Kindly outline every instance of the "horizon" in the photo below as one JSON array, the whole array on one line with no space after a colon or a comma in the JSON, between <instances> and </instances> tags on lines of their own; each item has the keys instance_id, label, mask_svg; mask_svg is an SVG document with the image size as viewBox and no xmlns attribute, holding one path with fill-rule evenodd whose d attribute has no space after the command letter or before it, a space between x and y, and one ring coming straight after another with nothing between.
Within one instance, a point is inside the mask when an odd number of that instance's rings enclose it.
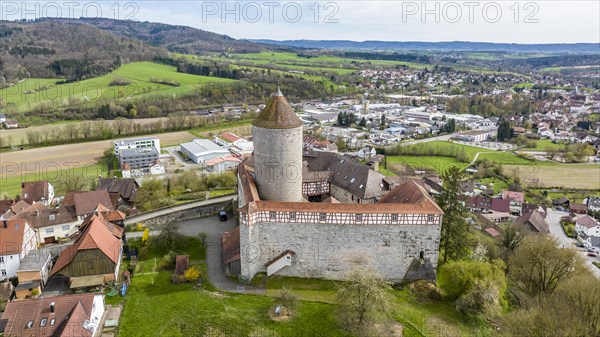
<instances>
[{"instance_id":1,"label":"horizon","mask_svg":"<svg viewBox=\"0 0 600 337\"><path fill-rule=\"evenodd\" d=\"M600 2L581 0L571 2L547 0L532 2L485 1L463 2L439 1L341 1L331 2L285 1L281 2L201 1L168 1L110 2L102 0L98 2L84 2L74 4L70 2L0 2L0 19L10 21L26 19L55 18L91 18L96 17L152 22L191 27L244 40L291 40L415 42L466 42L522 44L555 44L600 43Z\"/></svg>"}]
</instances>

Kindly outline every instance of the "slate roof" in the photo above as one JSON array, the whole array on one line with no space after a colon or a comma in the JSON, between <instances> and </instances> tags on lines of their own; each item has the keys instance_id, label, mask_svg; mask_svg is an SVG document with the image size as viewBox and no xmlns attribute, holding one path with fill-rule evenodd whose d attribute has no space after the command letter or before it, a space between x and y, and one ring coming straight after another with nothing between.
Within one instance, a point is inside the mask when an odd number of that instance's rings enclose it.
<instances>
[{"instance_id":1,"label":"slate roof","mask_svg":"<svg viewBox=\"0 0 600 337\"><path fill-rule=\"evenodd\" d=\"M9 336L38 337L81 337L92 336L91 332L83 327L85 321L90 319L94 298L98 294L92 293L86 293L82 294L66 295L54 297L47 297L8 302L2 318L8 320L5 330L5 335ZM50 309L50 303L54 303L55 312L51 314ZM25 329L29 321L33 321L32 328ZM40 325L43 318L47 320L45 326ZM54 325L50 320L54 319Z\"/></svg>"},{"instance_id":2,"label":"slate roof","mask_svg":"<svg viewBox=\"0 0 600 337\"><path fill-rule=\"evenodd\" d=\"M135 195L135 191L139 188L139 184L133 179L102 178L99 178L97 190L107 190L109 194L117 194L125 200L129 201L133 199Z\"/></svg>"},{"instance_id":3,"label":"slate roof","mask_svg":"<svg viewBox=\"0 0 600 337\"><path fill-rule=\"evenodd\" d=\"M278 89L276 93L271 96L266 106L265 107L252 123L253 126L270 129L286 129L302 127L303 123L293 110L279 89Z\"/></svg>"},{"instance_id":4,"label":"slate roof","mask_svg":"<svg viewBox=\"0 0 600 337\"><path fill-rule=\"evenodd\" d=\"M385 177L381 173L377 172L348 156L329 152L306 151L303 159L307 162L309 171L329 171L333 173L330 179L331 184L341 188L362 199L368 199L381 196L386 193L384 181Z\"/></svg>"}]
</instances>

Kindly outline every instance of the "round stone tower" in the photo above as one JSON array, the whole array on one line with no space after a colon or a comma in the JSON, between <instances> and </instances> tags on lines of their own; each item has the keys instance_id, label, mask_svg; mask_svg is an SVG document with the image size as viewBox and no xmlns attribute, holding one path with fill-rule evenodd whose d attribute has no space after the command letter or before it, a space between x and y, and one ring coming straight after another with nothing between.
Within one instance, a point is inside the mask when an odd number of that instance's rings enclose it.
<instances>
[{"instance_id":1,"label":"round stone tower","mask_svg":"<svg viewBox=\"0 0 600 337\"><path fill-rule=\"evenodd\" d=\"M254 178L257 186L259 197L264 200L295 202L302 201L302 157L303 123L295 113L278 88L276 93L271 95L269 102L263 110L252 123L252 129L254 145L254 167L255 173Z\"/></svg>"}]
</instances>

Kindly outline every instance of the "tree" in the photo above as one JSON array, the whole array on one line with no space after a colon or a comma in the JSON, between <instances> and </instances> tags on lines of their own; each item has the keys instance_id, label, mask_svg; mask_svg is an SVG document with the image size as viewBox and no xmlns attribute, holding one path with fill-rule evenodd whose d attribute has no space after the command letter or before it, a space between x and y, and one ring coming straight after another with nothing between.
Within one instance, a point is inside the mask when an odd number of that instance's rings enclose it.
<instances>
[{"instance_id":1,"label":"tree","mask_svg":"<svg viewBox=\"0 0 600 337\"><path fill-rule=\"evenodd\" d=\"M164 206L168 204L166 188L165 187L162 180L156 179L148 179L143 182L141 187L136 191L136 203L140 209L145 210L149 210Z\"/></svg>"},{"instance_id":2,"label":"tree","mask_svg":"<svg viewBox=\"0 0 600 337\"><path fill-rule=\"evenodd\" d=\"M503 227L502 239L502 243L503 247L507 248L512 251L516 249L522 240L524 236L522 232L518 230L518 227L514 223L510 223Z\"/></svg>"},{"instance_id":3,"label":"tree","mask_svg":"<svg viewBox=\"0 0 600 337\"><path fill-rule=\"evenodd\" d=\"M505 141L511 138L511 130L510 122L507 120L501 120L498 127L497 134L497 140L500 142Z\"/></svg>"},{"instance_id":4,"label":"tree","mask_svg":"<svg viewBox=\"0 0 600 337\"><path fill-rule=\"evenodd\" d=\"M61 172L57 180L55 186L57 190L61 193L65 193L71 191L83 191L88 189L90 185L91 179L86 176L81 172L76 172L72 170Z\"/></svg>"},{"instance_id":5,"label":"tree","mask_svg":"<svg viewBox=\"0 0 600 337\"><path fill-rule=\"evenodd\" d=\"M454 165L442 173L443 189L436 197L436 201L440 207L445 213L443 217L440 244L440 249L442 253L444 264L450 259L458 259L463 258L469 253L464 243L469 229L468 224L465 219L467 215L467 210L460 197L461 186L461 182L464 176L464 172Z\"/></svg>"},{"instance_id":6,"label":"tree","mask_svg":"<svg viewBox=\"0 0 600 337\"><path fill-rule=\"evenodd\" d=\"M371 270L363 269L355 269L350 272L345 282L340 287L337 292L337 297L340 308L340 318L345 327L356 333L363 333L369 330L376 321L387 313L391 306L391 288L389 283L381 278L377 273Z\"/></svg>"},{"instance_id":7,"label":"tree","mask_svg":"<svg viewBox=\"0 0 600 337\"><path fill-rule=\"evenodd\" d=\"M276 299L277 303L279 303L284 307L287 309L288 316L291 316L293 311L295 311L298 301L297 297L292 293L291 289L285 286L284 286L280 292Z\"/></svg>"},{"instance_id":8,"label":"tree","mask_svg":"<svg viewBox=\"0 0 600 337\"><path fill-rule=\"evenodd\" d=\"M475 314L479 313L490 314L494 313L499 307L504 294L506 290L506 280L503 261L499 260L493 260L492 262L478 261L466 261L453 261L443 265L439 270L438 284L445 292L446 296L452 299L456 299L456 309L464 313Z\"/></svg>"},{"instance_id":9,"label":"tree","mask_svg":"<svg viewBox=\"0 0 600 337\"><path fill-rule=\"evenodd\" d=\"M524 239L520 245L515 250L509 261L509 273L514 280L518 282L523 289L533 296L544 295L553 292L563 281L574 273L576 264L577 252L570 248L558 249L556 240L547 236L531 236Z\"/></svg>"},{"instance_id":10,"label":"tree","mask_svg":"<svg viewBox=\"0 0 600 337\"><path fill-rule=\"evenodd\" d=\"M166 223L160 226L160 230L159 234L154 237L158 245L170 250L175 250L179 244L179 242L183 239L183 235L179 231L180 224L176 222L171 223Z\"/></svg>"},{"instance_id":11,"label":"tree","mask_svg":"<svg viewBox=\"0 0 600 337\"><path fill-rule=\"evenodd\" d=\"M367 123L365 117L362 117L361 122L360 120L359 126L364 127L366 127Z\"/></svg>"}]
</instances>

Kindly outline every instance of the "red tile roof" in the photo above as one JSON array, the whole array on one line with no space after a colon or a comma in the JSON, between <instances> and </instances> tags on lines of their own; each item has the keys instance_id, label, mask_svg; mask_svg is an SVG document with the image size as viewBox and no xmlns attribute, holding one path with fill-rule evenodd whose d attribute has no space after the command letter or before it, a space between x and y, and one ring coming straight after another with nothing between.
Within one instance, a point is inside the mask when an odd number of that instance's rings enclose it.
<instances>
[{"instance_id":1,"label":"red tile roof","mask_svg":"<svg viewBox=\"0 0 600 337\"><path fill-rule=\"evenodd\" d=\"M0 221L0 255L8 255L17 254L21 253L23 244L24 234L24 230L27 225L26 221L23 219L12 219ZM4 226L6 223L6 229Z\"/></svg>"},{"instance_id":2,"label":"red tile roof","mask_svg":"<svg viewBox=\"0 0 600 337\"><path fill-rule=\"evenodd\" d=\"M91 318L94 297L99 294L91 293L67 295L53 297L48 297L15 301L7 303L6 309L1 319L8 320L5 330L5 336L36 337L86 337L92 335L90 331L83 328L83 323ZM55 312L51 314L50 309L50 303L54 303ZM40 326L42 319L46 319L45 327ZM26 329L27 324L33 320L32 327ZM54 319L54 325L50 322Z\"/></svg>"},{"instance_id":3,"label":"red tile roof","mask_svg":"<svg viewBox=\"0 0 600 337\"><path fill-rule=\"evenodd\" d=\"M226 264L240 259L240 230L239 226L230 231L226 232L222 235L222 246L223 252L222 254L225 265Z\"/></svg>"},{"instance_id":4,"label":"red tile roof","mask_svg":"<svg viewBox=\"0 0 600 337\"><path fill-rule=\"evenodd\" d=\"M242 139L242 138L230 132L225 132L220 135L219 136L225 140L226 140L232 143L238 140Z\"/></svg>"},{"instance_id":5,"label":"red tile roof","mask_svg":"<svg viewBox=\"0 0 600 337\"><path fill-rule=\"evenodd\" d=\"M587 228L592 228L599 225L599 223L594 219L587 215L584 216L576 220L576 224L583 226L584 226Z\"/></svg>"},{"instance_id":6,"label":"red tile roof","mask_svg":"<svg viewBox=\"0 0 600 337\"><path fill-rule=\"evenodd\" d=\"M120 227L110 224L103 219L93 214L90 218L86 219L82 225L82 232L73 244L62 252L52 270L51 275L57 274L74 259L78 251L89 249L98 249L107 257L116 264L118 263L122 240L114 234L123 231Z\"/></svg>"},{"instance_id":7,"label":"red tile roof","mask_svg":"<svg viewBox=\"0 0 600 337\"><path fill-rule=\"evenodd\" d=\"M503 191L502 194L502 199L508 199L513 200L519 202L524 202L524 194L523 192L507 191Z\"/></svg>"}]
</instances>

